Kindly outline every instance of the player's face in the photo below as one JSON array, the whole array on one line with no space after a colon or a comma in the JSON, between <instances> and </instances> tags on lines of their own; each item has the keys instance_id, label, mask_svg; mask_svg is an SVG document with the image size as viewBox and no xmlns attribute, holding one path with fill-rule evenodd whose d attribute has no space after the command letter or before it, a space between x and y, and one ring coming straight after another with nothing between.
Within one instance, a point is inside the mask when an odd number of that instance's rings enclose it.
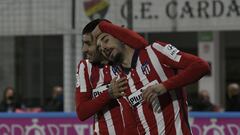
<instances>
[{"instance_id":1,"label":"player's face","mask_svg":"<svg viewBox=\"0 0 240 135\"><path fill-rule=\"evenodd\" d=\"M108 34L104 33L102 33L97 39L97 45L100 51L106 59L107 59L112 62L120 64L122 62L123 58L123 50L124 46L119 40Z\"/></svg>"},{"instance_id":2,"label":"player's face","mask_svg":"<svg viewBox=\"0 0 240 135\"><path fill-rule=\"evenodd\" d=\"M89 60L89 62L94 63L100 63L102 56L99 55L101 54L97 51L96 50L96 38L95 40L91 34L84 34L82 39L83 41L82 51L84 56L84 58Z\"/></svg>"}]
</instances>

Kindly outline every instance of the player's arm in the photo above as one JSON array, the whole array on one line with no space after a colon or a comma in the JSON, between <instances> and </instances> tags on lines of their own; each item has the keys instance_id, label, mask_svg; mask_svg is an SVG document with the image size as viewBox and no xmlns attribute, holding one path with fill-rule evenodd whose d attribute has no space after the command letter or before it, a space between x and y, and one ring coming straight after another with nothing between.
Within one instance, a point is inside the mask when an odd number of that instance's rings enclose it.
<instances>
[{"instance_id":1,"label":"player's arm","mask_svg":"<svg viewBox=\"0 0 240 135\"><path fill-rule=\"evenodd\" d=\"M83 121L94 115L96 113L100 111L111 99L107 91L103 93L94 99L88 97L91 97L91 93L89 92L80 92L80 90L78 89L76 89L76 110L78 118L82 121Z\"/></svg>"},{"instance_id":2,"label":"player's arm","mask_svg":"<svg viewBox=\"0 0 240 135\"><path fill-rule=\"evenodd\" d=\"M77 78L77 82L75 94L76 110L77 115L79 119L83 121L90 117L99 111L112 99L106 90L105 92L104 92L97 97L93 99L92 98L92 90L89 78L89 76L86 65L87 66L85 62L80 62L80 63L78 67Z\"/></svg>"},{"instance_id":3,"label":"player's arm","mask_svg":"<svg viewBox=\"0 0 240 135\"><path fill-rule=\"evenodd\" d=\"M209 64L205 61L198 57L184 52L179 51L178 49L173 46L169 44L158 42L158 44L153 44L152 46L154 49L158 58L159 58L162 63L167 65L174 69L178 69L177 70L181 69L181 72L174 76L169 78L166 80L162 82L163 86L168 90L170 90L181 87L185 86L198 80L205 75L210 71Z\"/></svg>"},{"instance_id":4,"label":"player's arm","mask_svg":"<svg viewBox=\"0 0 240 135\"><path fill-rule=\"evenodd\" d=\"M107 33L111 35L121 41L127 44L133 48L138 49L146 47L148 44L148 42L141 36L137 33L129 29L118 26L106 21L101 21L103 22L100 22L98 26L97 26L93 32L93 34L96 38L100 33Z\"/></svg>"}]
</instances>

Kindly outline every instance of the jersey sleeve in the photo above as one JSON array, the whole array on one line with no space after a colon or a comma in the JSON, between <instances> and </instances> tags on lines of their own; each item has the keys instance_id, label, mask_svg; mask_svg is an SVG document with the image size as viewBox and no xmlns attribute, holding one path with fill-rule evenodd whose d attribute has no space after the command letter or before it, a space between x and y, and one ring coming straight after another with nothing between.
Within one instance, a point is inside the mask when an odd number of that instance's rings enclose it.
<instances>
[{"instance_id":1,"label":"jersey sleeve","mask_svg":"<svg viewBox=\"0 0 240 135\"><path fill-rule=\"evenodd\" d=\"M104 92L97 97L93 99L92 98L92 89L90 81L89 76L88 68L86 62L80 62L79 66L78 64L77 79L75 95L76 111L76 112L79 119L83 121L90 117L102 109L111 99L111 98L106 90L106 92Z\"/></svg>"},{"instance_id":2,"label":"jersey sleeve","mask_svg":"<svg viewBox=\"0 0 240 135\"><path fill-rule=\"evenodd\" d=\"M173 76L162 82L162 83L168 91L169 90L182 87L194 82L198 80L209 72L210 70L209 64L207 62L200 58L191 54L179 51L178 49L170 44L168 44L161 42L156 42L150 47L152 47L161 63L166 65L172 68L177 70L181 70L181 72L180 72L174 76Z\"/></svg>"},{"instance_id":3,"label":"jersey sleeve","mask_svg":"<svg viewBox=\"0 0 240 135\"><path fill-rule=\"evenodd\" d=\"M121 41L133 48L135 49L139 49L144 48L148 45L148 42L141 36L137 33L129 29L118 26L106 21L102 21L101 23L100 21L99 27L102 32L107 33L111 35Z\"/></svg>"}]
</instances>

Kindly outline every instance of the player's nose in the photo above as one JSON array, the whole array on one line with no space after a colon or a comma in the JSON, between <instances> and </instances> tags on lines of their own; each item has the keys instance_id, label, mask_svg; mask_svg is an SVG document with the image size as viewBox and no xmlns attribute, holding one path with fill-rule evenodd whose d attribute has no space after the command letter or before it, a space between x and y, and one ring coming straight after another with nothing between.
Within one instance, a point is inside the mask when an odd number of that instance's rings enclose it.
<instances>
[{"instance_id":1,"label":"player's nose","mask_svg":"<svg viewBox=\"0 0 240 135\"><path fill-rule=\"evenodd\" d=\"M88 51L88 47L85 46L87 45L83 45L81 49L82 52L86 53Z\"/></svg>"}]
</instances>

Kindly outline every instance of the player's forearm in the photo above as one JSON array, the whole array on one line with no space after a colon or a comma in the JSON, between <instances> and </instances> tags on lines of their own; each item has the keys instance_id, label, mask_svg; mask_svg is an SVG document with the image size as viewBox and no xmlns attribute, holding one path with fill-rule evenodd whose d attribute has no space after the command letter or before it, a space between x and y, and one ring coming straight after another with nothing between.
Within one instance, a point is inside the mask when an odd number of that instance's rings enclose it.
<instances>
[{"instance_id":1,"label":"player's forearm","mask_svg":"<svg viewBox=\"0 0 240 135\"><path fill-rule=\"evenodd\" d=\"M76 103L76 110L78 117L81 121L83 121L94 115L96 113L100 111L103 107L107 105L107 104L111 99L111 98L108 93L107 91L105 92L104 92L100 95L94 99L91 100L78 100L78 103ZM77 97L79 98L81 99L81 97Z\"/></svg>"},{"instance_id":2,"label":"player's forearm","mask_svg":"<svg viewBox=\"0 0 240 135\"><path fill-rule=\"evenodd\" d=\"M198 80L209 72L210 70L208 63L200 59L198 60L193 62L186 68L175 76L174 76L163 82L163 84L167 90L169 90L179 88L185 86Z\"/></svg>"},{"instance_id":3,"label":"player's forearm","mask_svg":"<svg viewBox=\"0 0 240 135\"><path fill-rule=\"evenodd\" d=\"M108 22L107 22L104 21L99 24L99 27L101 31L112 35L113 36L126 44L127 44L136 49L144 48L145 47L148 45L148 42L141 36L137 33L129 29L118 26Z\"/></svg>"}]
</instances>

